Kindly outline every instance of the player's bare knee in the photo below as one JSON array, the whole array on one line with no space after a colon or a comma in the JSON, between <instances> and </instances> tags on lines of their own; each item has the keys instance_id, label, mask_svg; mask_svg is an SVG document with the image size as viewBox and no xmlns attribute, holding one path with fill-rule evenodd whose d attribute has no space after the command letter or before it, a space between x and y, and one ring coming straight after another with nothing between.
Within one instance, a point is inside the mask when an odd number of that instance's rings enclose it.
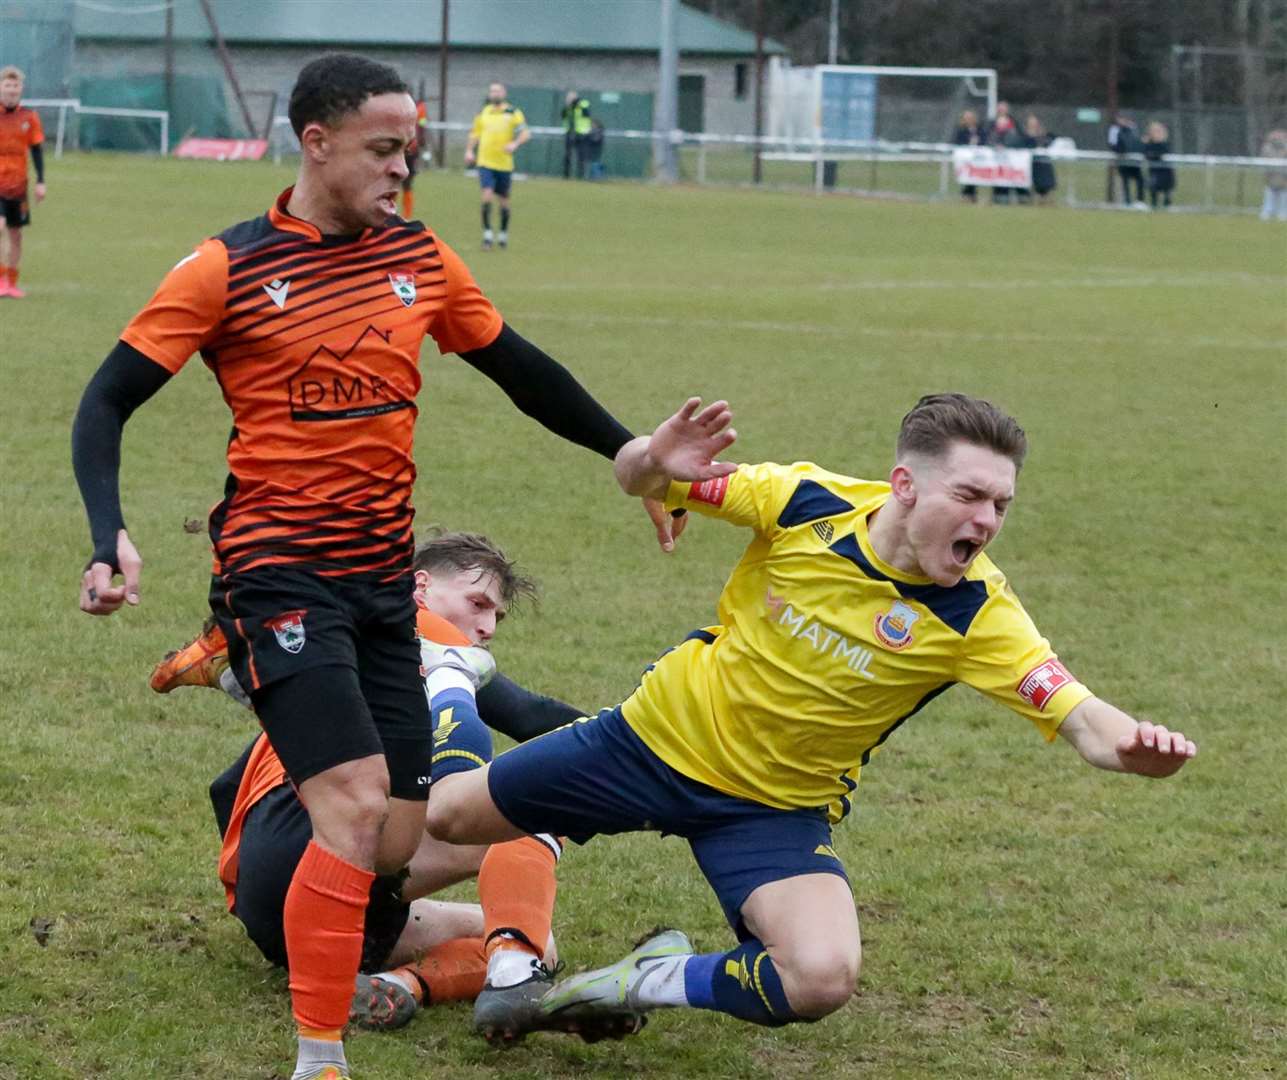
<instances>
[{"instance_id":1,"label":"player's bare knee","mask_svg":"<svg viewBox=\"0 0 1287 1080\"><path fill-rule=\"evenodd\" d=\"M300 785L301 796L309 813L315 835L321 843L344 857L356 858L365 863L374 859L382 826L388 814L389 802L389 777L382 759L366 759L335 766Z\"/></svg>"},{"instance_id":2,"label":"player's bare knee","mask_svg":"<svg viewBox=\"0 0 1287 1080\"><path fill-rule=\"evenodd\" d=\"M859 976L861 961L860 950L820 950L795 955L781 962L775 958L788 1000L793 1011L803 1019L818 1019L841 1009L854 994Z\"/></svg>"}]
</instances>

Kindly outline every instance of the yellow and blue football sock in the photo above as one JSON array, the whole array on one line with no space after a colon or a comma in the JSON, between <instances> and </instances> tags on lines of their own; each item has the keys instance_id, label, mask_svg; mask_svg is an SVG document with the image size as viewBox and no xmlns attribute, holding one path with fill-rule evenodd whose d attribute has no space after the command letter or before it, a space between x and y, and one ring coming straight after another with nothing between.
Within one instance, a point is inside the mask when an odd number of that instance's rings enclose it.
<instances>
[{"instance_id":1,"label":"yellow and blue football sock","mask_svg":"<svg viewBox=\"0 0 1287 1080\"><path fill-rule=\"evenodd\" d=\"M480 718L472 691L452 686L434 695L430 702L433 728L431 768L431 776L434 782L452 774L480 768L491 762L493 750L490 732Z\"/></svg>"},{"instance_id":2,"label":"yellow and blue football sock","mask_svg":"<svg viewBox=\"0 0 1287 1080\"><path fill-rule=\"evenodd\" d=\"M764 1026L780 1026L800 1020L791 1008L772 960L760 940L750 939L728 953L693 955L684 965L684 995L689 1006L723 1013Z\"/></svg>"}]
</instances>

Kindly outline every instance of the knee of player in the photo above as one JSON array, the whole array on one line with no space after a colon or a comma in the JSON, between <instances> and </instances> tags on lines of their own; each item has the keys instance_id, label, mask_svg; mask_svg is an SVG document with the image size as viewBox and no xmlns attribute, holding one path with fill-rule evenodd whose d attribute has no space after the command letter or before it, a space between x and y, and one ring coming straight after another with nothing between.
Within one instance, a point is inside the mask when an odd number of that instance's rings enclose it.
<instances>
[{"instance_id":1,"label":"knee of player","mask_svg":"<svg viewBox=\"0 0 1287 1080\"><path fill-rule=\"evenodd\" d=\"M299 790L316 828L318 824L342 827L355 831L378 833L388 813L390 790L388 774L382 759L368 759L337 766L303 783Z\"/></svg>"},{"instance_id":2,"label":"knee of player","mask_svg":"<svg viewBox=\"0 0 1287 1080\"><path fill-rule=\"evenodd\" d=\"M439 781L431 787L426 817L426 830L434 839L447 843L465 843L464 823L450 794L448 785Z\"/></svg>"},{"instance_id":3,"label":"knee of player","mask_svg":"<svg viewBox=\"0 0 1287 1080\"><path fill-rule=\"evenodd\" d=\"M844 1006L855 992L861 966L861 949L855 945L853 949L819 948L786 958L784 962L775 961L783 978L784 990L793 1012L802 1019L817 1019L833 1013Z\"/></svg>"}]
</instances>

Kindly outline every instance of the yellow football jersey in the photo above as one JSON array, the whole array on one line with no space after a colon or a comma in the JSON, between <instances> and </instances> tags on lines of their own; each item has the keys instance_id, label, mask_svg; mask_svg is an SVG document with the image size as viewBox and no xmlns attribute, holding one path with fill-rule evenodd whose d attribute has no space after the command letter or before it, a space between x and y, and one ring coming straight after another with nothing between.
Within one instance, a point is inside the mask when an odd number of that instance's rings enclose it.
<instances>
[{"instance_id":1,"label":"yellow football jersey","mask_svg":"<svg viewBox=\"0 0 1287 1080\"><path fill-rule=\"evenodd\" d=\"M981 554L958 585L948 589L907 575L880 560L868 542L867 519L889 496L889 485L832 474L810 463L744 465L729 477L694 484L672 483L666 506L683 507L753 529L756 536L726 583L717 608L720 624L698 632L657 661L622 707L626 720L657 755L681 773L731 795L782 808L828 807L834 821L845 815L862 766L901 723L957 681L970 685L1032 721L1049 741L1062 721L1090 692L1061 665L995 566Z\"/></svg>"},{"instance_id":2,"label":"yellow football jersey","mask_svg":"<svg viewBox=\"0 0 1287 1080\"><path fill-rule=\"evenodd\" d=\"M513 154L505 152L505 146L516 138L526 127L525 117L521 110L506 102L498 105L486 104L474 120L471 134L478 139L476 161L478 166L499 171L511 172L514 168Z\"/></svg>"}]
</instances>

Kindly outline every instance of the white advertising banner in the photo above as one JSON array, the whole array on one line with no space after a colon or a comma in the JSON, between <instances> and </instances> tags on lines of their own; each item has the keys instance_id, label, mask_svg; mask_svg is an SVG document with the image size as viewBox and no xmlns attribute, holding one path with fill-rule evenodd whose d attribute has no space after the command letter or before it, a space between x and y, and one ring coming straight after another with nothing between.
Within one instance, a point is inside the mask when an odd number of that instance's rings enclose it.
<instances>
[{"instance_id":1,"label":"white advertising banner","mask_svg":"<svg viewBox=\"0 0 1287 1080\"><path fill-rule=\"evenodd\" d=\"M956 180L960 185L969 186L1031 188L1032 151L1025 149L1009 149L980 146L963 146L954 148L953 163Z\"/></svg>"}]
</instances>

